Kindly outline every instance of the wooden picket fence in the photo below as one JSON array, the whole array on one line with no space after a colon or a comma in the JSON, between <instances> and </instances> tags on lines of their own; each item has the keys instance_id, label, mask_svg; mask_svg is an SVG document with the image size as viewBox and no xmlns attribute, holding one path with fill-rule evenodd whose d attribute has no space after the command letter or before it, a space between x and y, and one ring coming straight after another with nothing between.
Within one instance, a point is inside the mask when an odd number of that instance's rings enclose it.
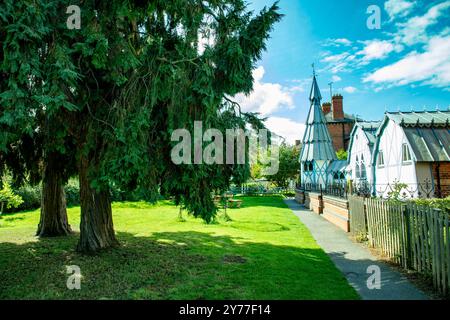
<instances>
[{"instance_id":1,"label":"wooden picket fence","mask_svg":"<svg viewBox=\"0 0 450 320\"><path fill-rule=\"evenodd\" d=\"M349 200L350 214L350 223L356 228L357 232L366 232L370 246L380 249L383 254L406 269L412 269L418 272L432 277L434 286L440 293L449 294L450 286L450 243L449 214L440 210L425 206L421 206L411 203L406 204L389 202L379 199L364 198L352 196ZM363 218L366 224L362 224Z\"/></svg>"},{"instance_id":2,"label":"wooden picket fence","mask_svg":"<svg viewBox=\"0 0 450 320\"><path fill-rule=\"evenodd\" d=\"M357 196L350 195L348 199L349 200L350 222L350 231L353 236L363 239L367 237L367 219L365 211L365 198Z\"/></svg>"}]
</instances>

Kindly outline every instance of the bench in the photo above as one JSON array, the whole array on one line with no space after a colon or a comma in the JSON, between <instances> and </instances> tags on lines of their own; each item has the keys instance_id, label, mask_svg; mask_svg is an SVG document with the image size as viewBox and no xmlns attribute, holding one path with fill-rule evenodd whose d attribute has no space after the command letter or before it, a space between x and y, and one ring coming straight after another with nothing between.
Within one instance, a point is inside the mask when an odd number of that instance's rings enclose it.
<instances>
[{"instance_id":1,"label":"bench","mask_svg":"<svg viewBox=\"0 0 450 320\"><path fill-rule=\"evenodd\" d=\"M242 200L230 199L229 198L228 203L229 208L240 208L242 203Z\"/></svg>"},{"instance_id":2,"label":"bench","mask_svg":"<svg viewBox=\"0 0 450 320\"><path fill-rule=\"evenodd\" d=\"M218 206L226 201L226 207L231 208L240 208L243 201L241 200L233 199L234 195L232 194L227 194L223 196L217 195L214 196L213 200L216 206Z\"/></svg>"}]
</instances>

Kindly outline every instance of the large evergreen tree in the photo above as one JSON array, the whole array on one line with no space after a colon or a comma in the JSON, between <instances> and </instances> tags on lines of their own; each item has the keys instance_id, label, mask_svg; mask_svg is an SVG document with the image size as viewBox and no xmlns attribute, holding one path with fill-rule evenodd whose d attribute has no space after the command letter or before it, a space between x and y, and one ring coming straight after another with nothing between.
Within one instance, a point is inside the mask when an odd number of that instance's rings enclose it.
<instances>
[{"instance_id":1,"label":"large evergreen tree","mask_svg":"<svg viewBox=\"0 0 450 320\"><path fill-rule=\"evenodd\" d=\"M152 200L159 192L172 196L194 215L210 221L216 212L211 196L212 192L226 189L232 178L238 182L248 176L248 164L234 165L174 165L170 158L172 132L181 127L193 132L194 121L202 121L204 130L211 128L221 129L246 128L246 124L260 125L255 115L242 113L237 105L227 98L241 92L248 93L252 90L252 71L263 50L273 24L281 18L276 5L255 15L247 11L243 0L223 0L85 1L81 2L81 29L68 30L61 14L69 4L65 1L34 1L33 10L12 0L7 0L0 19L8 21L8 27L0 27L5 53L2 57L2 81L7 93L0 95L0 103L7 107L0 112L0 123L4 125L9 141L18 141L25 133L33 137L42 125L36 118L39 112L52 121L50 136L54 138L51 144L42 143L43 154L59 154L68 158L67 164L76 161L80 184L81 215L79 251L90 252L117 244L114 233L109 189L113 185L129 191L140 191ZM42 53L45 58L34 57L25 69L19 64L12 66L11 51L22 63L35 53ZM10 40L10 34L19 33L29 34L26 40ZM34 95L27 87L31 83L39 83L39 95ZM209 34L211 42L203 49L199 50L202 41ZM53 163L44 157L47 166ZM56 199L58 195L53 193L50 198Z\"/></svg>"},{"instance_id":2,"label":"large evergreen tree","mask_svg":"<svg viewBox=\"0 0 450 320\"><path fill-rule=\"evenodd\" d=\"M0 6L0 37L1 41L0 58L0 175L7 166L14 178L14 182L17 186L27 180L28 183L36 183L42 180L41 217L37 232L38 236L54 236L65 235L71 232L67 217L64 191L63 186L73 169L70 153L66 149L70 143L58 118L60 108L73 108L66 100L60 87L70 83L70 79L64 75L65 66L60 63L62 52L58 51L55 36L56 31L52 26L58 12L54 1L38 1L32 4L18 1L5 1Z\"/></svg>"}]
</instances>

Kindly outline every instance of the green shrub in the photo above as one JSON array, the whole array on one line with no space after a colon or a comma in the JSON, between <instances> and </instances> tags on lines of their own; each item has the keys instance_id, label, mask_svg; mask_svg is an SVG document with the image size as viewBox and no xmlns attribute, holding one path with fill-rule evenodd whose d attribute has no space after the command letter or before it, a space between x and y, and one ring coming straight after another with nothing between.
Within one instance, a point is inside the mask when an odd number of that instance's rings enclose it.
<instances>
[{"instance_id":1,"label":"green shrub","mask_svg":"<svg viewBox=\"0 0 450 320\"><path fill-rule=\"evenodd\" d=\"M267 190L266 189L265 185L261 184L253 184L246 187L246 194L250 194L248 195L254 194L258 194L263 193Z\"/></svg>"},{"instance_id":2,"label":"green shrub","mask_svg":"<svg viewBox=\"0 0 450 320\"><path fill-rule=\"evenodd\" d=\"M449 197L442 199L432 198L434 199L416 199L412 200L415 204L433 207L447 212L450 213L450 195Z\"/></svg>"},{"instance_id":3,"label":"green shrub","mask_svg":"<svg viewBox=\"0 0 450 320\"><path fill-rule=\"evenodd\" d=\"M11 188L12 192L20 197L24 201L17 207L10 207L4 206L4 212L13 212L34 210L39 208L41 204L41 184L32 186L32 185L27 184L18 188ZM64 187L66 198L66 202L67 206L80 206L80 195L79 180L76 178L71 178ZM110 188L111 201L117 202L126 201L144 201L148 200L144 192L133 192L127 193L115 187ZM156 200L164 199L160 197Z\"/></svg>"},{"instance_id":4,"label":"green shrub","mask_svg":"<svg viewBox=\"0 0 450 320\"><path fill-rule=\"evenodd\" d=\"M8 182L3 182L3 187L0 191L0 215L2 214L4 209L10 209L19 207L24 201L23 200L21 196L16 194L12 189Z\"/></svg>"},{"instance_id":5,"label":"green shrub","mask_svg":"<svg viewBox=\"0 0 450 320\"><path fill-rule=\"evenodd\" d=\"M71 178L65 186L64 189L66 197L66 202L67 206L76 206L80 204L79 180L74 178Z\"/></svg>"},{"instance_id":6,"label":"green shrub","mask_svg":"<svg viewBox=\"0 0 450 320\"><path fill-rule=\"evenodd\" d=\"M41 189L40 185L41 184L33 186L29 185L24 185L13 191L17 194L23 199L23 203L18 207L9 211L13 211L11 212L19 211L34 210L40 207L41 191Z\"/></svg>"}]
</instances>

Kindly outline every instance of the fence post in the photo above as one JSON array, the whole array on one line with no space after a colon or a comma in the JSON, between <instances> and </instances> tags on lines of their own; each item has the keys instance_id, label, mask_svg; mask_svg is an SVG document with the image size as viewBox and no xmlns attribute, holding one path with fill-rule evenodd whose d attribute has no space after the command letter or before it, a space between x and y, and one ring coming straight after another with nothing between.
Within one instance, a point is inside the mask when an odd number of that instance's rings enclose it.
<instances>
[{"instance_id":1,"label":"fence post","mask_svg":"<svg viewBox=\"0 0 450 320\"><path fill-rule=\"evenodd\" d=\"M404 207L402 204L402 220L403 230L402 230L404 235L403 237L404 239L405 269L409 269L411 266L411 252L410 229L409 208L409 206L405 205Z\"/></svg>"}]
</instances>

